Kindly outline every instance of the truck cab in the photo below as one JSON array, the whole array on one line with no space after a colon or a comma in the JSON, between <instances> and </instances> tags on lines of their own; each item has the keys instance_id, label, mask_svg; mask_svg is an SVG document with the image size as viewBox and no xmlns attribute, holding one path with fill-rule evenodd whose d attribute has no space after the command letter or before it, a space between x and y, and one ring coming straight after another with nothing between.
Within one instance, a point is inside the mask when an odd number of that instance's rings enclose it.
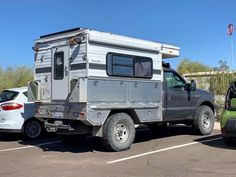
<instances>
[{"instance_id":1,"label":"truck cab","mask_svg":"<svg viewBox=\"0 0 236 177\"><path fill-rule=\"evenodd\" d=\"M164 90L164 116L163 120L168 121L180 122L184 119L183 124L184 122L187 124L191 124L191 121L196 114L198 108L203 105L207 106L214 112L214 95L206 91L199 89L196 88L196 84L194 80L192 80L190 84L183 78L174 70L169 67L163 67L164 73L164 84L163 88ZM206 118L204 121L204 125L205 127L210 126L214 126L209 122L210 120ZM210 129L213 127L209 127Z\"/></svg>"}]
</instances>

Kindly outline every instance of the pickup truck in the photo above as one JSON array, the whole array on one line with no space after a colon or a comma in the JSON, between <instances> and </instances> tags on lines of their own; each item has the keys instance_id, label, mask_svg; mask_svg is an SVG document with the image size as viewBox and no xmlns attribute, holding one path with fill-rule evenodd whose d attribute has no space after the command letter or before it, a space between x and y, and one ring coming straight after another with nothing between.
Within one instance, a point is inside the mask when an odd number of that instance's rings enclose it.
<instances>
[{"instance_id":1,"label":"pickup truck","mask_svg":"<svg viewBox=\"0 0 236 177\"><path fill-rule=\"evenodd\" d=\"M194 80L190 83L186 82L180 75L167 64L163 63L166 58L173 58L179 56L179 48L173 45L150 41L83 28L78 28L41 36L36 40L33 49L35 52L35 67L34 80L29 85L29 100L34 101L37 106L35 117L45 122L46 131L52 131L57 133L64 137L71 134L76 134L83 138L89 134L90 135L102 137L105 146L109 149L115 151L120 151L130 148L135 138L135 124L145 124L152 128L161 125L180 123L184 123L192 126L198 129L201 134L206 135L212 132L214 124L214 98L211 93L197 89Z\"/></svg>"}]
</instances>

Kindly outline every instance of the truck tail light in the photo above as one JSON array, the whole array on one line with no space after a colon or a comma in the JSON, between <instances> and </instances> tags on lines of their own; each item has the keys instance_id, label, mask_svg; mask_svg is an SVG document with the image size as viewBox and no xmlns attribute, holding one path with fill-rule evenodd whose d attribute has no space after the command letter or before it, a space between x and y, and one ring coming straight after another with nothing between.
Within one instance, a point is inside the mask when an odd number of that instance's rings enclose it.
<instances>
[{"instance_id":1,"label":"truck tail light","mask_svg":"<svg viewBox=\"0 0 236 177\"><path fill-rule=\"evenodd\" d=\"M6 111L11 110L15 110L19 109L23 107L23 105L16 103L4 103L6 104L2 104L1 107L2 109Z\"/></svg>"},{"instance_id":2,"label":"truck tail light","mask_svg":"<svg viewBox=\"0 0 236 177\"><path fill-rule=\"evenodd\" d=\"M222 128L221 131L223 135L226 133L226 128Z\"/></svg>"},{"instance_id":3,"label":"truck tail light","mask_svg":"<svg viewBox=\"0 0 236 177\"><path fill-rule=\"evenodd\" d=\"M80 112L79 115L80 118L85 118L86 113L84 112Z\"/></svg>"}]
</instances>

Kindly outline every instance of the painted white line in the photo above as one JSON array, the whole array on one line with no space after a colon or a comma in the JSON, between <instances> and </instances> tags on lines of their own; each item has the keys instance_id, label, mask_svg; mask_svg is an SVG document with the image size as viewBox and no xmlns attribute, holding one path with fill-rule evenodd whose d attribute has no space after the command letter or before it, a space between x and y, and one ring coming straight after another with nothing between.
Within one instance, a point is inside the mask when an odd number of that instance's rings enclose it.
<instances>
[{"instance_id":1,"label":"painted white line","mask_svg":"<svg viewBox=\"0 0 236 177\"><path fill-rule=\"evenodd\" d=\"M110 164L111 164L124 161L140 157L152 154L161 152L175 149L188 146L194 145L196 144L209 142L214 141L221 139L223 138L221 137L216 138L207 140L205 140L197 142L188 143L180 145L170 147L161 149L155 151L151 151L144 153L131 156L124 158L119 159L107 162L105 163Z\"/></svg>"},{"instance_id":2,"label":"painted white line","mask_svg":"<svg viewBox=\"0 0 236 177\"><path fill-rule=\"evenodd\" d=\"M44 143L33 145L26 146L13 148L3 149L0 150L0 152L14 151L17 150L25 149L38 147L52 144L60 143L62 141L59 140L57 141L56 141Z\"/></svg>"}]
</instances>

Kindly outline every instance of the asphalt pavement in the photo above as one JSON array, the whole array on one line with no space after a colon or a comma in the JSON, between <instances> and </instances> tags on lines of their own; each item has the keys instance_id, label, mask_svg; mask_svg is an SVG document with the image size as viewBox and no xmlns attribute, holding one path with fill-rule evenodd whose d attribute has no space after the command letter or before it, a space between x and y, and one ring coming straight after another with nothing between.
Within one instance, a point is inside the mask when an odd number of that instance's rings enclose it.
<instances>
[{"instance_id":1,"label":"asphalt pavement","mask_svg":"<svg viewBox=\"0 0 236 177\"><path fill-rule=\"evenodd\" d=\"M235 147L226 146L223 141L219 130L214 130L212 134L208 136L201 136L189 127L182 126L170 127L153 133L147 129L138 129L136 133L136 139L130 150L119 152L109 152L103 147L100 139L92 137L87 139L83 144L69 145L64 144L56 135L50 135L34 141L23 141L19 135L0 135L0 177L40 177L44 176L51 177L101 177L153 177L166 176L164 177L194 176L225 177L230 176L234 177L236 173L236 158Z\"/></svg>"}]
</instances>

